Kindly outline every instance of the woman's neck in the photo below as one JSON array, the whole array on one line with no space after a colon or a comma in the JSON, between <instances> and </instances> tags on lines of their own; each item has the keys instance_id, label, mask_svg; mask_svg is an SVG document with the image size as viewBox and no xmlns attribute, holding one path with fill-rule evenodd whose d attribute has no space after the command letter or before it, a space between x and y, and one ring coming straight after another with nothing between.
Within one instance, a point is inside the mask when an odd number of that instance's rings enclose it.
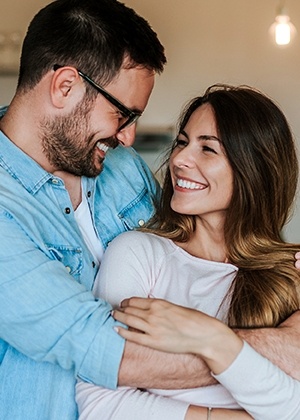
<instances>
[{"instance_id":1,"label":"woman's neck","mask_svg":"<svg viewBox=\"0 0 300 420\"><path fill-rule=\"evenodd\" d=\"M227 253L225 243L224 233L224 229L219 227L212 226L197 220L196 227L195 231L187 242L176 242L176 244L190 254L196 257L208 260L220 262L227 262Z\"/></svg>"}]
</instances>

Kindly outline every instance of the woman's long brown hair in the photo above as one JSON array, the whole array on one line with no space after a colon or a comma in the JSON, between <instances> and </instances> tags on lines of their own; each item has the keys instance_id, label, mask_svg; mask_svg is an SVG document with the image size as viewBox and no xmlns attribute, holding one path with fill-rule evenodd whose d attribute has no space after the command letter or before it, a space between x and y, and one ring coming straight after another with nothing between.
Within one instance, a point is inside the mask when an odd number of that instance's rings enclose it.
<instances>
[{"instance_id":1,"label":"woman's long brown hair","mask_svg":"<svg viewBox=\"0 0 300 420\"><path fill-rule=\"evenodd\" d=\"M192 113L204 103L209 103L213 109L218 129L218 135L221 140L234 174L234 185L232 198L227 212L224 231L228 260L239 268L226 299L229 298L228 323L231 327L259 327L276 326L299 308L299 295L298 291L300 275L294 264L295 260L294 253L300 250L300 244L288 244L282 238L282 228L287 221L293 204L297 187L298 173L298 164L294 142L289 125L283 113L275 103L259 91L246 86L238 87L215 85L207 89L204 95L191 101L183 112L178 125L178 131L184 128ZM147 230L183 243L188 240L195 229L195 217L178 214L171 209L170 202L173 192L170 173L167 169L164 181L161 205Z\"/></svg>"}]
</instances>

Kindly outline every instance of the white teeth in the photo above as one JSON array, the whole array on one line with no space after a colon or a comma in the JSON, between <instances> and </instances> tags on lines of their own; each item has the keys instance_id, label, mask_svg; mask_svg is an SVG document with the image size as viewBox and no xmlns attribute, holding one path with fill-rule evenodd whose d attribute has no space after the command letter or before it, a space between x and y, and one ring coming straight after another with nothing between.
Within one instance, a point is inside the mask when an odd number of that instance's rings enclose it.
<instances>
[{"instance_id":1,"label":"white teeth","mask_svg":"<svg viewBox=\"0 0 300 420\"><path fill-rule=\"evenodd\" d=\"M201 185L197 184L194 182L187 181L182 179L177 179L176 184L180 187L188 189L203 189L203 187Z\"/></svg>"},{"instance_id":2,"label":"white teeth","mask_svg":"<svg viewBox=\"0 0 300 420\"><path fill-rule=\"evenodd\" d=\"M109 150L109 147L103 143L98 142L97 145L98 149L99 149L105 153Z\"/></svg>"}]
</instances>

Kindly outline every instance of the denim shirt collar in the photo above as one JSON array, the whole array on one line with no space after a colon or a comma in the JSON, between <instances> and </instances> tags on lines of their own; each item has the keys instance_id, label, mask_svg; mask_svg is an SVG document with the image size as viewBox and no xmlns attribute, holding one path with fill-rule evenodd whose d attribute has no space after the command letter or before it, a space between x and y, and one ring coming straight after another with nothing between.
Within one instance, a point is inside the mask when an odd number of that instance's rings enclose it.
<instances>
[{"instance_id":1,"label":"denim shirt collar","mask_svg":"<svg viewBox=\"0 0 300 420\"><path fill-rule=\"evenodd\" d=\"M29 193L34 194L50 179L54 176L47 172L31 158L27 155L5 136L1 130L0 133L0 164L10 173L12 177L18 180ZM30 172L30 177L27 176Z\"/></svg>"},{"instance_id":2,"label":"denim shirt collar","mask_svg":"<svg viewBox=\"0 0 300 420\"><path fill-rule=\"evenodd\" d=\"M44 184L50 180L56 180L56 183L63 183L62 178L57 177L43 169L37 162L27 155L5 136L3 132L0 129L0 164L13 178L17 179L28 192L35 195ZM83 180L84 189L94 191L95 178L87 178L83 177L84 181ZM30 177L27 176L30 172Z\"/></svg>"}]
</instances>

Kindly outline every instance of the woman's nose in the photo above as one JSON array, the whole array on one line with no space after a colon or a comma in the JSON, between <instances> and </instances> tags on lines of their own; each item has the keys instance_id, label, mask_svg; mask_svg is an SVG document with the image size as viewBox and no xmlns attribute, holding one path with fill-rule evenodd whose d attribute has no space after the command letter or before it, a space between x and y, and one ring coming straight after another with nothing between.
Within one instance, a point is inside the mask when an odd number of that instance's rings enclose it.
<instances>
[{"instance_id":1,"label":"woman's nose","mask_svg":"<svg viewBox=\"0 0 300 420\"><path fill-rule=\"evenodd\" d=\"M173 153L173 158L172 160L174 165L178 167L190 167L194 166L194 162L195 162L194 158L194 154L192 150L189 146L187 146L182 149L176 150Z\"/></svg>"}]
</instances>

